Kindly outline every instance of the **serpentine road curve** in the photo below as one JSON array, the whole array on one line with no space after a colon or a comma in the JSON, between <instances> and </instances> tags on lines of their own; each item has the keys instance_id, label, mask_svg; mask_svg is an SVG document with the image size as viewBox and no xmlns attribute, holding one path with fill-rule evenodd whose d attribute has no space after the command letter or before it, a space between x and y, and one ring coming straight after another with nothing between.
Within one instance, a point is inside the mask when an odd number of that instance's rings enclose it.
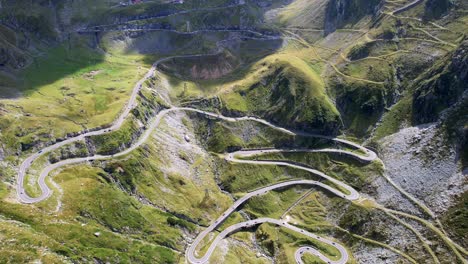
<instances>
[{"instance_id":1,"label":"serpentine road curve","mask_svg":"<svg viewBox=\"0 0 468 264\"><path fill-rule=\"evenodd\" d=\"M119 129L131 111L136 105L136 99L138 94L141 89L143 83L148 79L154 75L158 65L162 62L177 58L187 58L200 57L219 54L219 51L216 52L207 54L179 55L162 58L156 61L142 79L139 80L134 86L128 102L124 107L121 113L110 127L92 131L85 131L81 134L56 143L46 147L26 158L20 165L18 169L17 183L17 187L16 189L19 200L24 203L37 203L47 198L51 195L51 191L44 182L45 178L50 171L64 165L77 163L95 159L103 159L106 157L97 155L92 157L81 159L73 159L51 165L42 171L38 181L41 191L41 196L34 198L27 195L24 189L24 182L27 170L29 169L33 162L46 153L50 152L70 143L83 140L87 137L92 136L105 134ZM227 32L238 31L256 34L266 39L277 39L278 37L267 36L261 33L249 30L223 30ZM198 31L196 32L192 32L191 34L199 33Z\"/></svg>"},{"instance_id":2,"label":"serpentine road curve","mask_svg":"<svg viewBox=\"0 0 468 264\"><path fill-rule=\"evenodd\" d=\"M49 197L53 193L44 181L51 171L63 166L96 160L101 160L126 155L140 146L145 142L166 114L176 111L183 111L194 112L232 122L247 120L259 122L286 133L295 135L312 136L334 140L363 150L368 155L363 155L345 150L335 149L320 149L316 150L302 149L286 149L244 150L226 154L225 159L232 162L265 165L273 165L286 166L307 171L326 179L346 190L346 194L326 184L311 180L297 180L278 183L249 193L237 201L206 229L199 234L187 251L187 259L192 263L206 263L220 241L229 234L237 230L268 222L274 224L279 225L333 246L340 252L341 258L337 261L332 261L312 247L302 247L296 251L295 257L300 260L303 253L310 253L329 263L337 264L346 263L349 253L340 245L282 221L268 218L262 218L241 223L231 226L218 235L202 258L195 257L196 247L204 238L224 221L242 204L252 197L262 195L272 190L297 185L313 185L318 186L338 196L348 200L355 200L359 198L359 193L351 187L317 170L284 161L265 161L237 159L237 157L247 157L269 153L288 152L331 152L350 155L362 161L370 161L376 158L376 154L354 143L341 139L306 133L297 133L287 129L276 126L265 120L254 117L244 117L236 118L191 108L181 107L173 107L161 111L157 114L139 140L129 148L113 155L96 155L88 157L68 159L50 165L43 169L39 177L38 181L42 194L38 197L30 197L24 190L22 178L18 177L18 187L17 191L19 199L24 203L37 203ZM33 161L42 155L66 144L74 141L84 139L87 133L48 147L34 154L26 160L20 170L23 176ZM109 129L91 132L93 134L101 134L108 133Z\"/></svg>"},{"instance_id":3,"label":"serpentine road curve","mask_svg":"<svg viewBox=\"0 0 468 264\"><path fill-rule=\"evenodd\" d=\"M200 259L195 256L196 247L205 237L229 217L239 206L252 197L262 195L272 190L297 185L313 185L318 186L340 197L351 201L359 198L359 193L350 186L319 171L287 161L250 160L240 159L236 157L248 157L270 153L289 152L323 152L343 154L349 155L364 162L369 162L374 160L378 157L374 152L352 142L343 139L315 134L295 131L277 126L265 120L251 116L241 117L227 117L219 114L186 107L172 107L161 111L154 117L141 137L129 148L113 155L95 155L87 157L67 159L47 166L42 170L37 181L42 193L37 197L32 197L27 194L24 188L24 182L26 173L34 161L43 155L70 143L82 140L90 136L105 134L119 129L132 109L136 106L136 99L143 83L155 73L157 65L162 62L177 57L206 56L204 55L185 55L163 58L154 63L146 75L135 85L128 102L119 116L110 127L94 131L89 131L46 147L30 156L23 161L18 169L17 186L17 195L19 200L24 203L29 204L40 202L51 196L52 191L47 185L45 181L50 172L62 166L97 160L102 160L126 155L140 146L146 141L165 115L171 112L178 111L194 112L231 122L246 121L253 121L261 123L274 129L291 135L321 138L330 140L344 144L360 151L365 154L339 149L331 149L327 148L315 150L305 149L281 149L243 150L226 154L225 159L231 162L264 165L274 165L290 167L307 171L323 178L344 189L347 193L343 192L323 183L312 180L297 180L278 183L257 190L249 193L237 201L230 207L214 222L208 228L201 232L187 250L187 258L189 262L198 264L207 262L220 241L228 235L238 230L264 223L269 223L284 227L334 247L340 252L340 259L336 261L331 260L317 250L309 246L299 248L295 254L296 263L302 263L301 256L305 253L313 254L328 263L337 264L344 264L348 259L348 253L344 247L336 243L289 224L284 221L268 218L261 218L232 225L220 233L211 244L207 252Z\"/></svg>"},{"instance_id":4,"label":"serpentine road curve","mask_svg":"<svg viewBox=\"0 0 468 264\"><path fill-rule=\"evenodd\" d=\"M246 151L249 155L243 155L245 151L237 151L239 152L230 153L226 156L226 160L233 162L247 164L268 165L285 166L302 170L307 171L311 173L319 176L333 183L334 184L339 186L346 190L350 194L345 194L340 191L334 192L336 195L349 200L355 200L359 198L359 193L353 188L348 185L329 176L320 171L303 166L295 164L285 161L277 160L279 161L257 160L253 160L237 159L236 156L249 157L253 151ZM262 153L262 150L258 150L258 154ZM300 150L295 151L296 152L304 152Z\"/></svg>"},{"instance_id":5,"label":"serpentine road curve","mask_svg":"<svg viewBox=\"0 0 468 264\"><path fill-rule=\"evenodd\" d=\"M199 264L208 262L218 243L229 234L241 229L246 228L266 222L282 226L330 245L336 248L340 253L342 262L335 262L338 263L346 263L348 258L347 251L341 246L336 246L336 243L291 225L284 221L267 218L261 218L236 224L229 227L224 230L216 237L203 257L197 258L195 255L196 248L205 237L219 226L240 206L252 197L263 195L270 191L296 185L315 185L327 190L340 197L350 200L354 200L359 198L359 195L346 195L330 186L320 182L312 180L294 180L292 181L286 181L262 188L251 192L239 199L231 206L214 222L210 226L200 233L198 235L187 251L186 255L189 262ZM326 262L333 262L320 253L319 257L323 260L326 259Z\"/></svg>"},{"instance_id":6,"label":"serpentine road curve","mask_svg":"<svg viewBox=\"0 0 468 264\"><path fill-rule=\"evenodd\" d=\"M90 132L74 137L47 147L25 159L19 168L17 180L17 193L18 197L21 202L30 204L39 202L49 197L53 193L45 182L45 179L51 171L63 166L96 160L102 160L125 155L142 145L148 138L152 132L158 125L163 117L170 112L177 111L183 111L194 112L221 119L231 122L235 122L248 120L259 122L281 131L294 135L299 135L324 138L347 144L365 151L369 155L362 155L349 151L337 149L328 149L314 150L317 152L331 152L350 155L363 161L372 161L377 157L374 152L352 142L346 140L325 136L293 131L276 126L265 120L254 117L239 117L241 118L228 117L218 114L187 107L174 107L160 111L150 123L147 129L135 144L123 151L112 155L97 155L86 157L63 160L45 167L40 174L38 179L38 183L42 194L38 197L31 197L25 192L24 185L24 179L27 171L34 160L47 153L59 148L66 144L81 140L88 136L105 134L115 130L123 123L119 118L111 128ZM236 159L234 155L240 155L247 156L262 153L262 149L252 151L241 151L228 154L226 159L234 162L258 164L265 164L287 166L305 170L327 179L346 189L351 193L351 197L358 196L357 192L349 186L326 175L319 171L291 163L279 161L253 161ZM272 152L275 150L263 150L263 152ZM129 111L124 111L124 115L128 115ZM300 150L290 150L293 151L302 151ZM129 103L128 105L134 105Z\"/></svg>"},{"instance_id":7,"label":"serpentine road curve","mask_svg":"<svg viewBox=\"0 0 468 264\"><path fill-rule=\"evenodd\" d=\"M194 255L195 248L204 236L200 240L196 240L188 250L187 257L190 263L196 264L200 264L208 262L209 258L220 241L230 234L242 229L248 228L265 223L269 223L284 227L306 236L327 244L337 249L340 253L340 258L335 261L330 259L317 250L309 246L307 247L302 247L297 250L295 254L296 263L302 264L302 254L306 252L311 253L327 263L334 264L345 264L349 257L347 250L342 246L328 239L319 236L299 228L284 221L270 218L259 218L243 222L230 226L223 230L214 240L208 250L202 258L196 258Z\"/></svg>"}]
</instances>

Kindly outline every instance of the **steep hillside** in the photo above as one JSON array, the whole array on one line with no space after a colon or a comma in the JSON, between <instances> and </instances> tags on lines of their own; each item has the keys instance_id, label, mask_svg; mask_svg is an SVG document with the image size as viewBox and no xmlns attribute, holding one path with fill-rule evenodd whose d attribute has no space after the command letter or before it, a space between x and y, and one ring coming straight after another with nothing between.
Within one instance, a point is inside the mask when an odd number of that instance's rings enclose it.
<instances>
[{"instance_id":1,"label":"steep hillside","mask_svg":"<svg viewBox=\"0 0 468 264\"><path fill-rule=\"evenodd\" d=\"M467 90L468 76L468 41L464 41L457 49L454 53L442 59L424 73L415 84L415 91L413 95L413 123L418 124L433 122L439 119L439 113L451 106L461 99L462 95Z\"/></svg>"},{"instance_id":2,"label":"steep hillside","mask_svg":"<svg viewBox=\"0 0 468 264\"><path fill-rule=\"evenodd\" d=\"M338 113L325 91L324 84L319 75L310 65L298 58L288 58L284 56L270 56L251 67L256 70L253 76L247 77L241 82L233 83L233 90L222 92L220 97L227 111L241 115L249 113L265 117L279 124L284 124L301 130L318 131L335 134L340 126Z\"/></svg>"},{"instance_id":3,"label":"steep hillside","mask_svg":"<svg viewBox=\"0 0 468 264\"><path fill-rule=\"evenodd\" d=\"M327 34L334 31L338 28L351 27L362 19L366 16L376 15L381 7L381 0L356 0L348 1L336 0L332 0L328 2L325 12L325 19L324 26L325 34Z\"/></svg>"}]
</instances>

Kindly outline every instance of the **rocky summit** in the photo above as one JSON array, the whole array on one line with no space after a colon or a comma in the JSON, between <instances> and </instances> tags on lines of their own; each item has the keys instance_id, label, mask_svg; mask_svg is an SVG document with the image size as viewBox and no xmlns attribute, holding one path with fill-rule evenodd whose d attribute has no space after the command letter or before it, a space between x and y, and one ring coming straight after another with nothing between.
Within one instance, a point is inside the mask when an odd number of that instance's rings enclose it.
<instances>
[{"instance_id":1,"label":"rocky summit","mask_svg":"<svg viewBox=\"0 0 468 264\"><path fill-rule=\"evenodd\" d=\"M468 263L468 2L464 0L0 0L0 263L154 263L219 264L303 263L354 264L424 263L435 264Z\"/></svg>"}]
</instances>

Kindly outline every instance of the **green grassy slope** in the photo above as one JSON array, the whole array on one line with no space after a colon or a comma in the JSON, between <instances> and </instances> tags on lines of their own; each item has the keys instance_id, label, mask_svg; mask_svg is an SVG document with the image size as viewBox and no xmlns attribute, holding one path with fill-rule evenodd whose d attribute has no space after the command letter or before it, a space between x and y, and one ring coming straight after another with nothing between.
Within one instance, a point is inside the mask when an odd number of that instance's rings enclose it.
<instances>
[{"instance_id":1,"label":"green grassy slope","mask_svg":"<svg viewBox=\"0 0 468 264\"><path fill-rule=\"evenodd\" d=\"M25 151L41 142L46 142L53 138L63 137L67 134L111 123L117 115L127 99L136 81L143 76L148 66L142 60L142 56L125 57L107 56L79 45L68 51L66 45L51 49L47 56L41 58L24 70L23 75L24 81L21 98L11 100L2 100L2 104L7 114L0 117L0 123L3 130L2 136L7 148Z\"/></svg>"},{"instance_id":2,"label":"green grassy slope","mask_svg":"<svg viewBox=\"0 0 468 264\"><path fill-rule=\"evenodd\" d=\"M170 226L167 222L169 215L151 207L142 205L134 198L130 197L104 178L102 170L80 166L61 172L56 178L64 190L64 202L59 213L50 213L49 209L33 206L27 206L3 202L0 208L0 213L3 218L1 225L5 228L9 225L16 225L15 229L8 228L6 235L16 229L20 235L1 248L12 253L2 256L11 260L19 260L32 261L38 259L45 261L56 259L66 259L74 261L92 261L93 259L103 261L119 261L144 263L150 261L169 263L174 262L177 253L167 247L175 249L180 248L179 242L181 238L180 230ZM44 249L48 254L43 254Z\"/></svg>"},{"instance_id":3,"label":"green grassy slope","mask_svg":"<svg viewBox=\"0 0 468 264\"><path fill-rule=\"evenodd\" d=\"M201 87L218 87L218 95L222 102L224 110L230 115L234 114L239 115L252 114L262 116L276 123L287 124L292 127L304 129L325 131L333 133L339 125L338 112L326 93L323 81L315 70L305 60L285 55L272 55L250 66L248 70L239 71L235 78L223 79L211 81L200 82Z\"/></svg>"}]
</instances>

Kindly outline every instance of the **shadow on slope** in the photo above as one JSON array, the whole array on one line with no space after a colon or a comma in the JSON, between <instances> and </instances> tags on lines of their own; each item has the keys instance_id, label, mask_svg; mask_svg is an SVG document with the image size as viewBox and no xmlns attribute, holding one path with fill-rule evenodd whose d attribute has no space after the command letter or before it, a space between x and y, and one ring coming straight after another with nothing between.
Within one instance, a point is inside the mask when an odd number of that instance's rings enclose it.
<instances>
[{"instance_id":1,"label":"shadow on slope","mask_svg":"<svg viewBox=\"0 0 468 264\"><path fill-rule=\"evenodd\" d=\"M84 69L104 61L104 54L98 50L92 48L85 44L78 38L73 38L73 39L56 47L49 49L45 55L34 59L33 63L26 68L21 74L24 80L21 90L26 95L34 91L38 88L44 85L50 84L65 77Z\"/></svg>"},{"instance_id":2,"label":"shadow on slope","mask_svg":"<svg viewBox=\"0 0 468 264\"><path fill-rule=\"evenodd\" d=\"M0 88L1 94L0 98L18 98L29 95L43 86L53 83L79 71L104 61L104 53L90 47L88 40L80 36L73 36L67 41L61 44L51 44L47 47L41 47L40 55L34 55L26 51L22 51L17 47L0 47L0 51L5 51L3 58L5 62L0 67Z\"/></svg>"}]
</instances>

